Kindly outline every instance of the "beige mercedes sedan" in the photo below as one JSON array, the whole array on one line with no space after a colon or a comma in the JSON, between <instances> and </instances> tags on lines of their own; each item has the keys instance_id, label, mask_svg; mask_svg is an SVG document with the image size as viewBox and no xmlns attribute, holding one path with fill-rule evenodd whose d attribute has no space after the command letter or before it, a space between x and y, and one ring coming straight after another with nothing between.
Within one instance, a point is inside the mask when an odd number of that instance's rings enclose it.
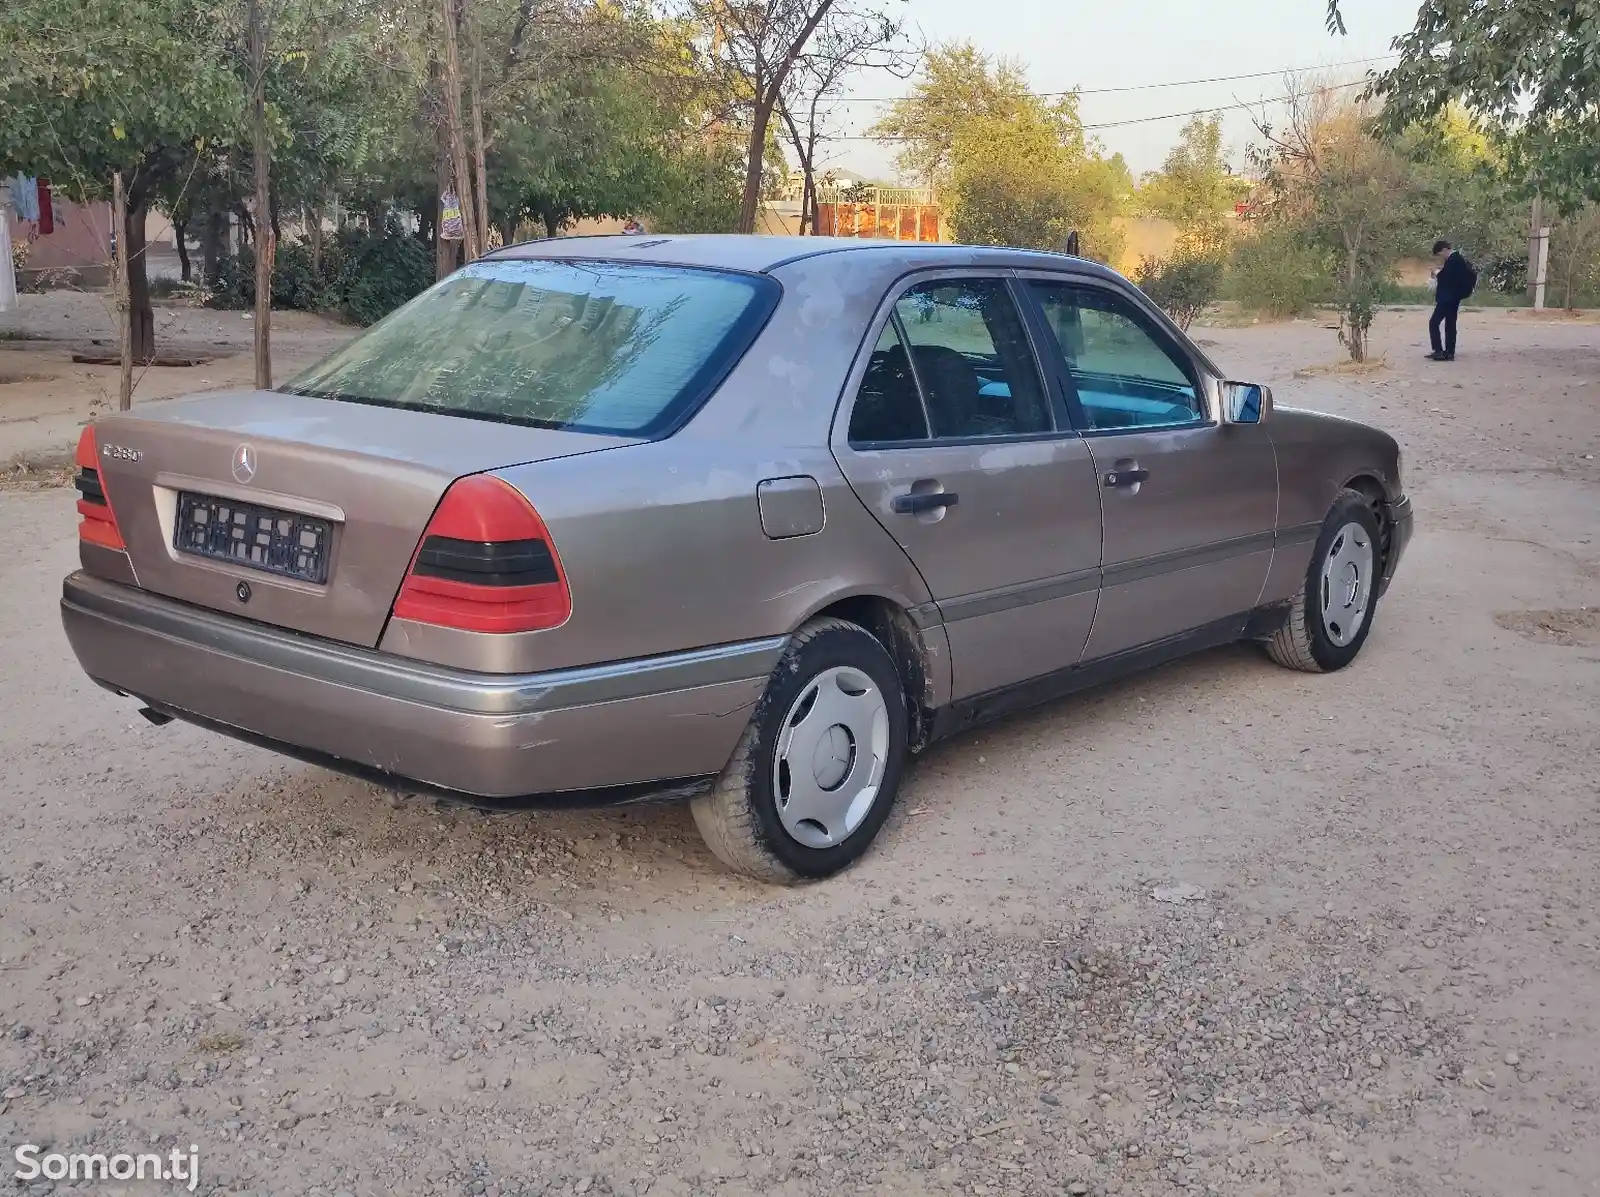
<instances>
[{"instance_id":1,"label":"beige mercedes sedan","mask_svg":"<svg viewBox=\"0 0 1600 1197\"><path fill-rule=\"evenodd\" d=\"M160 724L177 718L335 769L480 805L569 806L686 799L713 852L731 867L776 882L826 877L860 857L885 823L910 759L935 738L1209 646L1251 639L1292 669L1335 672L1360 653L1413 527L1395 440L1359 423L1275 406L1267 387L1232 380L1122 277L1087 260L1013 250L806 238L580 237L506 248L452 275L284 387L146 404L86 428L78 451L81 567L64 582L64 627L84 671Z\"/></svg>"}]
</instances>

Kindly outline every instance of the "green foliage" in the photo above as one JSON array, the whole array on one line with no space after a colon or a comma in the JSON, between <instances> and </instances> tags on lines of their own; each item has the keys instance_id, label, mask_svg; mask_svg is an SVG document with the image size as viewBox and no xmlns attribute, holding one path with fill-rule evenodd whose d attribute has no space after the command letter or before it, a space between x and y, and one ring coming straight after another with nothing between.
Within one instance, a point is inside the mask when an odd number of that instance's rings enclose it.
<instances>
[{"instance_id":1,"label":"green foliage","mask_svg":"<svg viewBox=\"0 0 1600 1197\"><path fill-rule=\"evenodd\" d=\"M1245 196L1243 183L1233 177L1223 152L1220 116L1196 117L1188 121L1160 171L1147 177L1138 191L1138 202L1144 212L1170 221L1178 230L1178 253L1216 257L1225 253L1229 237L1229 219L1237 202Z\"/></svg>"},{"instance_id":2,"label":"green foliage","mask_svg":"<svg viewBox=\"0 0 1600 1197\"><path fill-rule=\"evenodd\" d=\"M0 71L0 173L23 171L49 176L58 188L79 199L109 196L113 171L124 171L132 207L190 164L199 145L235 134L243 125L244 92L230 65L215 15L201 0L9 0L0 7L0 40L10 60Z\"/></svg>"},{"instance_id":3,"label":"green foliage","mask_svg":"<svg viewBox=\"0 0 1600 1197\"><path fill-rule=\"evenodd\" d=\"M1029 85L1022 64L1012 59L993 59L969 43L955 43L927 51L917 80L909 96L895 102L872 132L877 136L903 144L895 162L901 174L938 189L948 183L953 169L952 155L958 135L975 121L1004 122L1029 105Z\"/></svg>"},{"instance_id":4,"label":"green foliage","mask_svg":"<svg viewBox=\"0 0 1600 1197\"><path fill-rule=\"evenodd\" d=\"M348 256L337 283L343 296L343 314L360 325L372 324L426 289L434 280L434 264L432 254L422 242L410 236L379 236L366 239Z\"/></svg>"},{"instance_id":5,"label":"green foliage","mask_svg":"<svg viewBox=\"0 0 1600 1197\"><path fill-rule=\"evenodd\" d=\"M1335 258L1334 297L1341 314L1340 339L1356 362L1367 360L1367 334L1377 310L1392 287L1395 262L1414 239L1416 219L1414 180L1405 158L1370 136L1361 112L1352 110L1331 119L1319 139L1319 155L1313 170L1304 179L1313 216L1312 235Z\"/></svg>"},{"instance_id":6,"label":"green foliage","mask_svg":"<svg viewBox=\"0 0 1600 1197\"><path fill-rule=\"evenodd\" d=\"M1275 224L1237 239L1228 267L1225 295L1248 310L1276 318L1287 318L1305 314L1331 293L1332 263L1327 251L1311 243L1302 229L1287 225Z\"/></svg>"},{"instance_id":7,"label":"green foliage","mask_svg":"<svg viewBox=\"0 0 1600 1197\"><path fill-rule=\"evenodd\" d=\"M896 103L874 132L903 140L900 169L930 181L946 195L950 221L959 239L969 242L1059 249L1073 229L1082 232L1086 251L1106 260L1117 257L1122 237L1112 224L1132 192L1132 177L1121 157L1106 158L1085 138L1075 95L1050 101L1031 94L1018 64L990 59L966 44L930 51L912 95Z\"/></svg>"},{"instance_id":8,"label":"green foliage","mask_svg":"<svg viewBox=\"0 0 1600 1197\"><path fill-rule=\"evenodd\" d=\"M1434 119L1406 130L1392 144L1410 165L1412 203L1416 219L1410 252L1416 257L1427 255L1434 241L1443 238L1462 248L1477 264L1485 284L1491 288L1521 290L1526 260L1527 208L1519 189L1504 173L1504 160L1489 136L1465 113L1454 107Z\"/></svg>"},{"instance_id":9,"label":"green foliage","mask_svg":"<svg viewBox=\"0 0 1600 1197\"><path fill-rule=\"evenodd\" d=\"M1585 199L1600 199L1600 119L1594 101L1600 90L1600 6L1593 0L1497 0L1493 3L1452 0L1422 0L1413 29L1395 41L1401 59L1378 79L1374 91L1384 100L1383 123L1392 133L1428 121L1457 103L1478 114L1502 146L1511 178L1531 189L1536 189L1563 211L1575 211ZM1338 16L1337 0L1329 8L1330 22Z\"/></svg>"},{"instance_id":10,"label":"green foliage","mask_svg":"<svg viewBox=\"0 0 1600 1197\"><path fill-rule=\"evenodd\" d=\"M1550 299L1569 309L1600 299L1600 205L1590 204L1561 220L1552 228L1547 286Z\"/></svg>"},{"instance_id":11,"label":"green foliage","mask_svg":"<svg viewBox=\"0 0 1600 1197\"><path fill-rule=\"evenodd\" d=\"M433 283L434 265L430 249L418 239L391 229L376 237L352 228L326 246L319 269L313 269L310 247L293 242L280 246L274 258L272 307L276 308L334 313L361 325L374 323ZM237 254L220 259L215 277L209 281L208 306L225 310L247 310L255 303L255 257L248 245Z\"/></svg>"},{"instance_id":12,"label":"green foliage","mask_svg":"<svg viewBox=\"0 0 1600 1197\"><path fill-rule=\"evenodd\" d=\"M1195 318L1219 297L1222 289L1224 267L1221 259L1209 257L1176 257L1168 259L1146 257L1141 260L1134 280L1150 299L1166 312L1181 329L1187 331Z\"/></svg>"}]
</instances>

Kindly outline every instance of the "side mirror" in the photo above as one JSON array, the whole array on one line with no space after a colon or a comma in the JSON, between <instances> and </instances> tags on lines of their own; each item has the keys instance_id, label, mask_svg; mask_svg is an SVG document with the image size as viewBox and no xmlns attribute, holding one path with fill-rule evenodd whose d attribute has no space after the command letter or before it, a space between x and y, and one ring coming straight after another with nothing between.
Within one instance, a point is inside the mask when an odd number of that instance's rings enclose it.
<instances>
[{"instance_id":1,"label":"side mirror","mask_svg":"<svg viewBox=\"0 0 1600 1197\"><path fill-rule=\"evenodd\" d=\"M1243 424L1259 424L1265 420L1272 408L1272 394L1270 388L1257 384L1234 382L1222 382L1220 386L1225 422Z\"/></svg>"}]
</instances>

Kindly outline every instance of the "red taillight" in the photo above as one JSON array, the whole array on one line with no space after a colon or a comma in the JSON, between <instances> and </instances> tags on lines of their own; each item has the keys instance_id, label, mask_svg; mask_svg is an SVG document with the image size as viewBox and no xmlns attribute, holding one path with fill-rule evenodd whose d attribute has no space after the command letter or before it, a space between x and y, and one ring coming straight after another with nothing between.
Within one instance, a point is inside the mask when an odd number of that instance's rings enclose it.
<instances>
[{"instance_id":1,"label":"red taillight","mask_svg":"<svg viewBox=\"0 0 1600 1197\"><path fill-rule=\"evenodd\" d=\"M571 594L552 540L538 512L518 490L501 479L488 475L474 475L452 483L428 524L392 611L397 618L462 630L497 633L525 632L554 628L565 622L571 612Z\"/></svg>"},{"instance_id":2,"label":"red taillight","mask_svg":"<svg viewBox=\"0 0 1600 1197\"><path fill-rule=\"evenodd\" d=\"M80 495L77 506L81 519L79 527L79 540L119 551L125 551L126 547L99 473L97 442L92 425L84 427L76 449L75 462L80 469L74 483Z\"/></svg>"}]
</instances>

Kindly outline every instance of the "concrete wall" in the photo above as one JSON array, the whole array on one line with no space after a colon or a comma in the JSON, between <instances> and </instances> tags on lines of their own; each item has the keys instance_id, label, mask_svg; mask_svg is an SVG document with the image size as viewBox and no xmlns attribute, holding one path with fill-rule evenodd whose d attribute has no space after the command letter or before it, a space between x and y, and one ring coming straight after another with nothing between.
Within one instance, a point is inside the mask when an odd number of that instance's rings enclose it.
<instances>
[{"instance_id":1,"label":"concrete wall","mask_svg":"<svg viewBox=\"0 0 1600 1197\"><path fill-rule=\"evenodd\" d=\"M78 270L91 284L108 276L110 213L109 203L76 204L52 195L52 209L56 217L54 230L48 235L36 236L38 225L16 219L12 209L5 213L13 246L31 242L25 269L29 273L40 270Z\"/></svg>"}]
</instances>

